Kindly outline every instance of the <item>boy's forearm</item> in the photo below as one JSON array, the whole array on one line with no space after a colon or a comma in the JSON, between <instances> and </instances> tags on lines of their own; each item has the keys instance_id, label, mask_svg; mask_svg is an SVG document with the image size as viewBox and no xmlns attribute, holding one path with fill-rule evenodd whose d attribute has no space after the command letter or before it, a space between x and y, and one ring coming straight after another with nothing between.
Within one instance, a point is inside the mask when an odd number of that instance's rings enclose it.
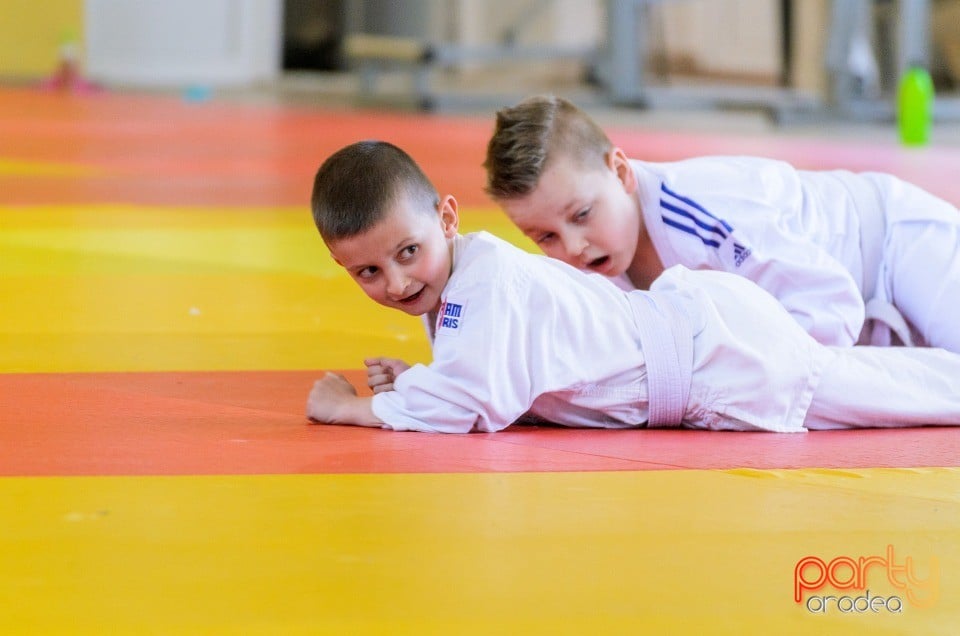
<instances>
[{"instance_id":1,"label":"boy's forearm","mask_svg":"<svg viewBox=\"0 0 960 636\"><path fill-rule=\"evenodd\" d=\"M328 372L324 377L315 382L307 401L306 414L309 419L315 422L329 424L346 424L380 428L384 424L372 411L372 397L359 397L354 387L340 374Z\"/></svg>"},{"instance_id":2,"label":"boy's forearm","mask_svg":"<svg viewBox=\"0 0 960 636\"><path fill-rule=\"evenodd\" d=\"M385 423L375 415L372 409L372 397L354 397L343 400L338 406L334 415L335 421L330 422L336 424L348 424L379 428Z\"/></svg>"}]
</instances>

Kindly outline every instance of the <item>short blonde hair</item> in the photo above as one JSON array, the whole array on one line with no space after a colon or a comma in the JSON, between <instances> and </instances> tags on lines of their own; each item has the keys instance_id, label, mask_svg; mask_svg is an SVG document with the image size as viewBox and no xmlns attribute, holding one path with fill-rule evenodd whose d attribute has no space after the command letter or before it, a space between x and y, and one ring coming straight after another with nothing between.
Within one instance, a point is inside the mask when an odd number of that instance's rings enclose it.
<instances>
[{"instance_id":1,"label":"short blonde hair","mask_svg":"<svg viewBox=\"0 0 960 636\"><path fill-rule=\"evenodd\" d=\"M606 134L587 114L565 99L553 96L534 96L497 112L495 130L488 144L484 166L487 172L486 192L495 200L506 200L525 196L533 190L553 157L561 153L573 159L581 168L601 167L613 146Z\"/></svg>"}]
</instances>

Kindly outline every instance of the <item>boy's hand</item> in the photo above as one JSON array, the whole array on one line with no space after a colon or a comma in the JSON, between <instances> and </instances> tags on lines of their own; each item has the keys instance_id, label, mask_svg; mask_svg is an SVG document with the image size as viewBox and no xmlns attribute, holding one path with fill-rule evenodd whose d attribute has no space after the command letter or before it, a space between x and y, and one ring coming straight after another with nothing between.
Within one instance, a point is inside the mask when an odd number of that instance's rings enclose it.
<instances>
[{"instance_id":1,"label":"boy's hand","mask_svg":"<svg viewBox=\"0 0 960 636\"><path fill-rule=\"evenodd\" d=\"M367 367L367 380L368 386L372 389L375 394L386 391L392 391L394 382L397 377L411 366L400 360L388 358L369 358L364 360L364 363Z\"/></svg>"},{"instance_id":2,"label":"boy's hand","mask_svg":"<svg viewBox=\"0 0 960 636\"><path fill-rule=\"evenodd\" d=\"M327 372L323 378L316 381L309 395L306 407L306 416L313 422L332 424L348 424L372 427L381 427L385 424L373 413L371 397L359 397L355 388L340 374Z\"/></svg>"}]
</instances>

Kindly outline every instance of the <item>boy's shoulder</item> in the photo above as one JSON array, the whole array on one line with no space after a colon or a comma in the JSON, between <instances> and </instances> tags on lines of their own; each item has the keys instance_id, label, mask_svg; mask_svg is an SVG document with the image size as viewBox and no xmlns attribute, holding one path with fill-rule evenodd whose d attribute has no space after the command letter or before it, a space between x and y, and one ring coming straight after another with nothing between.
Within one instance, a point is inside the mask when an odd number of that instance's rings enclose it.
<instances>
[{"instance_id":1,"label":"boy's shoulder","mask_svg":"<svg viewBox=\"0 0 960 636\"><path fill-rule=\"evenodd\" d=\"M636 171L653 175L667 181L689 178L701 178L706 175L738 176L749 177L756 172L768 171L791 172L796 170L793 166L782 160L764 157L743 155L702 155L669 162L652 162L634 158L629 159L630 163Z\"/></svg>"},{"instance_id":2,"label":"boy's shoulder","mask_svg":"<svg viewBox=\"0 0 960 636\"><path fill-rule=\"evenodd\" d=\"M479 231L459 236L460 241L456 248L458 253L455 259L455 269L474 269L482 266L490 271L497 271L509 269L512 264L521 263L533 259L534 255L527 253L507 241L485 231Z\"/></svg>"},{"instance_id":3,"label":"boy's shoulder","mask_svg":"<svg viewBox=\"0 0 960 636\"><path fill-rule=\"evenodd\" d=\"M472 246L479 250L488 251L504 250L511 251L520 249L507 241L484 230L480 230L462 235L459 235L465 245Z\"/></svg>"},{"instance_id":4,"label":"boy's shoulder","mask_svg":"<svg viewBox=\"0 0 960 636\"><path fill-rule=\"evenodd\" d=\"M504 290L509 287L514 287L521 281L528 279L531 275L532 263L537 257L504 240L485 231L480 231L458 236L455 248L453 271L447 287L463 289L468 288L475 289L479 287Z\"/></svg>"},{"instance_id":5,"label":"boy's shoulder","mask_svg":"<svg viewBox=\"0 0 960 636\"><path fill-rule=\"evenodd\" d=\"M437 315L428 319L435 319L434 344L451 341L440 336L452 336L469 333L475 337L486 332L485 328L478 331L469 325L486 325L489 317L501 314L520 301L526 295L519 291L524 288L522 281L528 276L527 269L522 266L523 255L531 256L506 241L483 231L456 236L454 247L454 265L452 274L445 287Z\"/></svg>"},{"instance_id":6,"label":"boy's shoulder","mask_svg":"<svg viewBox=\"0 0 960 636\"><path fill-rule=\"evenodd\" d=\"M616 284L600 275L581 271L561 261L527 251L501 238L484 231L480 231L460 236L461 241L456 250L454 270L449 283L459 288L478 286L487 287L492 295L524 295L532 289L537 293L555 293L558 289L585 288L609 285L617 290Z\"/></svg>"}]
</instances>

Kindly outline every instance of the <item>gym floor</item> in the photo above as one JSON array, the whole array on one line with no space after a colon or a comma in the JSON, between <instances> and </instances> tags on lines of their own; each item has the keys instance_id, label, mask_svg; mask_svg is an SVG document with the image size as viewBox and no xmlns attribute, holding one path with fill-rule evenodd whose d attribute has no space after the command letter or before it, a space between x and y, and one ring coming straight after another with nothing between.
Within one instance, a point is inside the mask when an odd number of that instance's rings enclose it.
<instances>
[{"instance_id":1,"label":"gym floor","mask_svg":"<svg viewBox=\"0 0 960 636\"><path fill-rule=\"evenodd\" d=\"M129 634L583 634L692 633L705 634L954 634L960 616L960 428L826 432L792 435L674 431L587 431L525 426L490 435L448 436L309 425L302 414L309 387L325 370L341 370L362 387L362 357L375 354L428 362L429 349L418 320L372 305L329 258L309 219L308 201L313 172L326 155L357 139L382 138L406 148L444 192L459 198L466 231L484 228L533 251L483 193L482 161L493 113L423 114L272 95L191 101L178 96L110 92L76 95L9 88L0 90L0 591L0 634ZM779 130L747 114L633 112L603 107L594 113L628 155L663 161L704 154L752 154L780 158L807 169L887 170L960 204L960 134L945 125L926 149L903 149L889 126L831 122Z\"/></svg>"}]
</instances>

